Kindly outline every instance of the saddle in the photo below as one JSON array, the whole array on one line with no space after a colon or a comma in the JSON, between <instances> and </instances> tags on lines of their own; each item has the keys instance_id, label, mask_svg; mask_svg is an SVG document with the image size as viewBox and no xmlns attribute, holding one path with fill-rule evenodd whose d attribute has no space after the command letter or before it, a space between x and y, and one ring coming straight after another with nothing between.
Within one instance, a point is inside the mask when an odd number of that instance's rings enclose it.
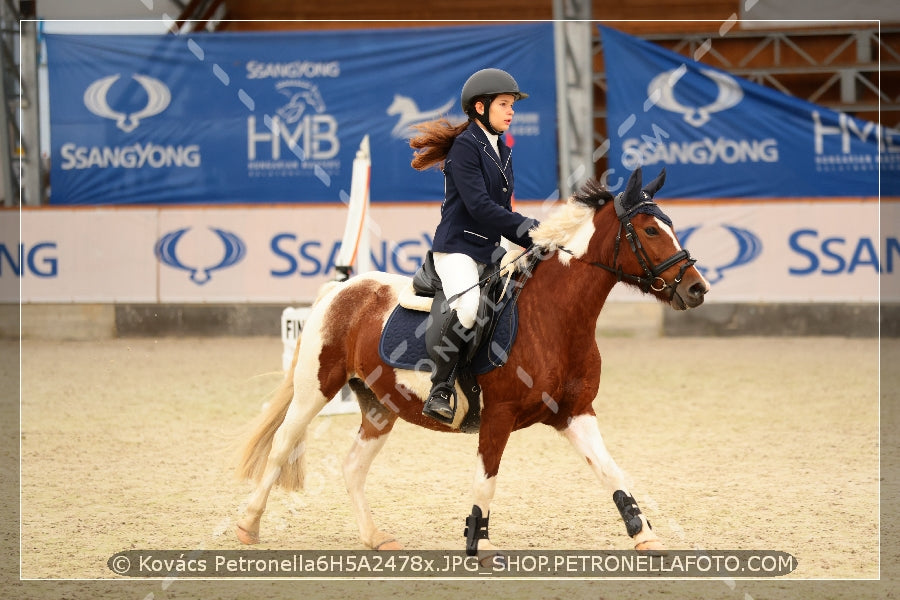
<instances>
[{"instance_id":1,"label":"saddle","mask_svg":"<svg viewBox=\"0 0 900 600\"><path fill-rule=\"evenodd\" d=\"M477 377L505 364L518 330L517 296L538 259L533 259L522 272L516 273L511 269L498 269L492 266L485 267L479 275L481 283L481 297L472 339L460 360L457 372L457 381L468 405L460 398L459 410L467 409L458 429L465 432L476 432L480 424L481 392ZM429 250L423 264L414 276L411 285L401 293L399 302L386 321L379 345L379 352L383 361L392 367L417 371L430 372L433 359L433 349L439 342L441 325L449 308L439 277L434 267L432 254ZM494 270L485 277L484 271Z\"/></svg>"}]
</instances>

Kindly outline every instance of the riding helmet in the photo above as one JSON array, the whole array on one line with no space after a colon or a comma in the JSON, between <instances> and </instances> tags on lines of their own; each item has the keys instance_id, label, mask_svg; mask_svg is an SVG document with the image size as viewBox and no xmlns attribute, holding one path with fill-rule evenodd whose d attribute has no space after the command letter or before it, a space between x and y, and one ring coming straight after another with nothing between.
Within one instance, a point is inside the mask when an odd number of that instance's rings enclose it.
<instances>
[{"instance_id":1,"label":"riding helmet","mask_svg":"<svg viewBox=\"0 0 900 600\"><path fill-rule=\"evenodd\" d=\"M492 97L501 94L512 94L517 100L527 98L528 94L521 92L515 80L508 72L495 68L486 68L478 71L471 75L463 86L461 96L461 103L463 111L468 115L475 101L481 97Z\"/></svg>"}]
</instances>

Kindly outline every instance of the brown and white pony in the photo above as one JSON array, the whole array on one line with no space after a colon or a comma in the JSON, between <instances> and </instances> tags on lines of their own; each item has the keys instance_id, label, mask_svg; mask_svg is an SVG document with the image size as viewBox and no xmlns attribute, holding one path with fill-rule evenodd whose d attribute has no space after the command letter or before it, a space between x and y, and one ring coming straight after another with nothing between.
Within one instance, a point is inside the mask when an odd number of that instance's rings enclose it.
<instances>
[{"instance_id":1,"label":"brown and white pony","mask_svg":"<svg viewBox=\"0 0 900 600\"><path fill-rule=\"evenodd\" d=\"M699 306L710 287L677 239L670 220L651 199L664 180L664 173L642 189L640 168L632 174L625 190L616 197L593 180L560 206L531 233L542 259L518 295L519 331L506 364L479 377L482 405L472 514L467 518L467 553L486 557L496 550L488 538L488 516L503 452L511 432L540 423L556 428L575 447L613 499L636 549L649 550L664 548L626 487L624 475L605 447L592 406L599 388L601 360L595 337L596 321L612 288L619 280L636 287L678 310ZM421 415L430 385L428 373L394 369L379 357L379 340L385 323L411 279L381 272L363 274L341 283L326 283L307 320L288 376L246 444L237 475L258 481L235 531L241 542L250 544L259 542L260 521L272 486L278 484L290 490L302 488L305 432L312 420L348 381L361 406L362 422L342 469L365 547L378 550L402 550L401 544L375 524L364 493L367 472L398 418L435 431L459 431Z\"/></svg>"}]
</instances>

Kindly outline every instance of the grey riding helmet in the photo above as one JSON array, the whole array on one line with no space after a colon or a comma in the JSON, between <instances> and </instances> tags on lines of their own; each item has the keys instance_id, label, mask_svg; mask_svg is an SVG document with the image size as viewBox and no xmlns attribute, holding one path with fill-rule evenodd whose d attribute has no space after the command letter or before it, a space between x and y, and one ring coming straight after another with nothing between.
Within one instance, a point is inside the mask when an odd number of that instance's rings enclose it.
<instances>
[{"instance_id":1,"label":"grey riding helmet","mask_svg":"<svg viewBox=\"0 0 900 600\"><path fill-rule=\"evenodd\" d=\"M509 73L500 69L488 68L477 71L469 77L462 88L461 97L461 106L466 115L471 118L475 118L482 122L492 134L498 134L489 123L488 112L490 104L494 97L500 94L511 94L518 100L527 98L528 94L520 91L517 82ZM485 110L483 115L479 115L474 109L474 103L481 98L485 103Z\"/></svg>"}]
</instances>

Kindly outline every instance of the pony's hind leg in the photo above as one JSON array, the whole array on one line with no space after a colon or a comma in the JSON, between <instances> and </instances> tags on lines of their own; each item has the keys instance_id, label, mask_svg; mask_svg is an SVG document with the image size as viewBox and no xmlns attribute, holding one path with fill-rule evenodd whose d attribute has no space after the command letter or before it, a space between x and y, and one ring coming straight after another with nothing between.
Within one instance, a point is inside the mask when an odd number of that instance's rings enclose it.
<instances>
[{"instance_id":1,"label":"pony's hind leg","mask_svg":"<svg viewBox=\"0 0 900 600\"><path fill-rule=\"evenodd\" d=\"M286 382L280 395L274 401L282 406L270 410L258 427L248 446L241 471L246 475L258 477L258 484L251 494L243 517L237 523L236 536L245 544L259 543L260 522L272 487L277 484L289 490L301 489L303 484L304 441L308 425L345 383L346 377L337 369L332 369L331 375L323 381L319 380L318 358L321 348L321 343L317 336L312 336L305 332L296 353L290 383ZM262 464L264 456L264 467L258 468L254 464Z\"/></svg>"},{"instance_id":2,"label":"pony's hind leg","mask_svg":"<svg viewBox=\"0 0 900 600\"><path fill-rule=\"evenodd\" d=\"M307 402L297 401L296 395L290 405L281 424L277 426L261 478L250 496L243 517L237 522L236 535L243 544L254 544L259 542L260 523L271 490L277 483L288 489L297 489L302 487L302 464L305 442L306 429L311 421L325 405L329 399L319 393L317 401ZM293 482L283 476L286 469L295 469L298 473Z\"/></svg>"},{"instance_id":3,"label":"pony's hind leg","mask_svg":"<svg viewBox=\"0 0 900 600\"><path fill-rule=\"evenodd\" d=\"M375 457L383 447L398 416L379 402L374 394L360 379L351 379L349 383L359 402L363 419L350 452L346 458L343 467L344 478L358 524L361 542L367 547L376 550L401 550L403 546L389 534L378 529L374 522L371 510L365 496L365 482L370 467Z\"/></svg>"},{"instance_id":4,"label":"pony's hind leg","mask_svg":"<svg viewBox=\"0 0 900 600\"><path fill-rule=\"evenodd\" d=\"M607 451L594 415L585 414L571 419L562 433L585 459L605 488L609 491L626 525L627 534L632 538L636 550L662 550L664 546L653 531L648 520L641 512L632 495L628 492L624 474Z\"/></svg>"}]
</instances>

